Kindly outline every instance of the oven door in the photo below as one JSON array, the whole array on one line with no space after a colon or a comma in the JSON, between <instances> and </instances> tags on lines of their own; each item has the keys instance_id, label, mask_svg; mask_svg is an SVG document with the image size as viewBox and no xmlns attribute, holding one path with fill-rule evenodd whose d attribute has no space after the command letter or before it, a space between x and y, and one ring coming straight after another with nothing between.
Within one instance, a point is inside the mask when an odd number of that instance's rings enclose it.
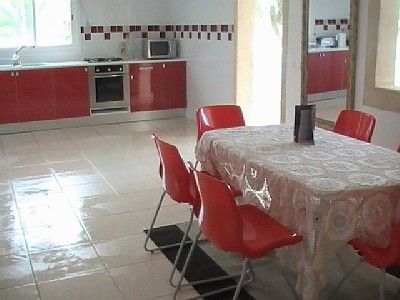
<instances>
[{"instance_id":1,"label":"oven door","mask_svg":"<svg viewBox=\"0 0 400 300\"><path fill-rule=\"evenodd\" d=\"M90 85L90 95L91 109L94 110L98 109L117 108L126 108L130 106L129 95L129 75L121 73L119 74L98 74L92 75Z\"/></svg>"}]
</instances>

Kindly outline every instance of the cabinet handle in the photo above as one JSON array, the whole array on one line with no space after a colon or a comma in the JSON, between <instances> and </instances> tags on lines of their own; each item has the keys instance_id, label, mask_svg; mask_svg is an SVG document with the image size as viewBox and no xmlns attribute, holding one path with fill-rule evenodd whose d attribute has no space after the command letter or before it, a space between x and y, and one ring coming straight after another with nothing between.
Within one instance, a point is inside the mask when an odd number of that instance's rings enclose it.
<instances>
[{"instance_id":1,"label":"cabinet handle","mask_svg":"<svg viewBox=\"0 0 400 300\"><path fill-rule=\"evenodd\" d=\"M14 72L11 72L11 77L14 77Z\"/></svg>"},{"instance_id":2,"label":"cabinet handle","mask_svg":"<svg viewBox=\"0 0 400 300\"><path fill-rule=\"evenodd\" d=\"M86 73L88 70L88 68L86 67L84 69Z\"/></svg>"},{"instance_id":3,"label":"cabinet handle","mask_svg":"<svg viewBox=\"0 0 400 300\"><path fill-rule=\"evenodd\" d=\"M322 56L325 57L325 53L323 53Z\"/></svg>"},{"instance_id":4,"label":"cabinet handle","mask_svg":"<svg viewBox=\"0 0 400 300\"><path fill-rule=\"evenodd\" d=\"M138 69L142 71L143 70L153 70L153 66L149 66L151 67L141 67Z\"/></svg>"},{"instance_id":5,"label":"cabinet handle","mask_svg":"<svg viewBox=\"0 0 400 300\"><path fill-rule=\"evenodd\" d=\"M163 66L164 70L166 66L164 63Z\"/></svg>"},{"instance_id":6,"label":"cabinet handle","mask_svg":"<svg viewBox=\"0 0 400 300\"><path fill-rule=\"evenodd\" d=\"M347 64L347 59L344 60L345 64Z\"/></svg>"},{"instance_id":7,"label":"cabinet handle","mask_svg":"<svg viewBox=\"0 0 400 300\"><path fill-rule=\"evenodd\" d=\"M134 78L133 74L132 76L131 74L130 79L133 80Z\"/></svg>"},{"instance_id":8,"label":"cabinet handle","mask_svg":"<svg viewBox=\"0 0 400 300\"><path fill-rule=\"evenodd\" d=\"M19 77L19 72L16 72L16 77Z\"/></svg>"}]
</instances>

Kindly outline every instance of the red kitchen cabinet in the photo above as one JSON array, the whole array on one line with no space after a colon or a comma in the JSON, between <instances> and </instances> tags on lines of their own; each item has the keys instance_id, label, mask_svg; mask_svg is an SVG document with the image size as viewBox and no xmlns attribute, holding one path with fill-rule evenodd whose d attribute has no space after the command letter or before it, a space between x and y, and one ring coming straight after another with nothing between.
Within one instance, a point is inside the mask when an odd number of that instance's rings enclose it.
<instances>
[{"instance_id":1,"label":"red kitchen cabinet","mask_svg":"<svg viewBox=\"0 0 400 300\"><path fill-rule=\"evenodd\" d=\"M53 75L55 91L55 118L69 118L86 116L90 116L89 105L89 92L87 68L80 67L71 68L53 69Z\"/></svg>"},{"instance_id":2,"label":"red kitchen cabinet","mask_svg":"<svg viewBox=\"0 0 400 300\"><path fill-rule=\"evenodd\" d=\"M347 59L348 51L333 51L331 52L310 53L308 56L308 72L307 93L309 94L326 92L347 89Z\"/></svg>"},{"instance_id":3,"label":"red kitchen cabinet","mask_svg":"<svg viewBox=\"0 0 400 300\"><path fill-rule=\"evenodd\" d=\"M164 64L165 92L165 106L168 108L186 108L187 105L186 100L186 62L172 62Z\"/></svg>"},{"instance_id":4,"label":"red kitchen cabinet","mask_svg":"<svg viewBox=\"0 0 400 300\"><path fill-rule=\"evenodd\" d=\"M53 69L41 69L39 70L28 70L20 71L16 81L18 116L20 122L43 120L50 120L55 118L55 93L53 75Z\"/></svg>"},{"instance_id":5,"label":"red kitchen cabinet","mask_svg":"<svg viewBox=\"0 0 400 300\"><path fill-rule=\"evenodd\" d=\"M0 72L0 108L1 106L0 113L0 124L13 123L18 122L17 104L16 85L16 81L15 72L8 71Z\"/></svg>"},{"instance_id":6,"label":"red kitchen cabinet","mask_svg":"<svg viewBox=\"0 0 400 300\"><path fill-rule=\"evenodd\" d=\"M162 109L162 103L164 88L164 80L162 77L162 64L158 63L152 63L150 64L134 64L130 65L130 80L131 78L130 87L131 93L130 98L132 111L149 111Z\"/></svg>"},{"instance_id":7,"label":"red kitchen cabinet","mask_svg":"<svg viewBox=\"0 0 400 300\"><path fill-rule=\"evenodd\" d=\"M312 53L308 55L308 70L307 68L308 79L307 90L308 94L318 93L321 89L322 82L321 84L322 75L321 60L320 53Z\"/></svg>"},{"instance_id":8,"label":"red kitchen cabinet","mask_svg":"<svg viewBox=\"0 0 400 300\"><path fill-rule=\"evenodd\" d=\"M130 65L131 89L131 111L147 111L162 110L186 107L186 62L169 62L167 63L157 63L135 64Z\"/></svg>"}]
</instances>

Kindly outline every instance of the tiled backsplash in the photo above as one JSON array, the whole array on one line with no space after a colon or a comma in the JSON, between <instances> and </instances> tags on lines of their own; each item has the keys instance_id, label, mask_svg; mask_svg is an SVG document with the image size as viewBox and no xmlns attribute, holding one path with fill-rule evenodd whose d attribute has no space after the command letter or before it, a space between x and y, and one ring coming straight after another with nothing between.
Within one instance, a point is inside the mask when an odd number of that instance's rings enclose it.
<instances>
[{"instance_id":1,"label":"tiled backsplash","mask_svg":"<svg viewBox=\"0 0 400 300\"><path fill-rule=\"evenodd\" d=\"M343 32L347 34L348 34L350 27L347 17L342 19L315 19L310 29L310 39L312 39L315 35L315 37L319 37L334 36L338 33Z\"/></svg>"},{"instance_id":2,"label":"tiled backsplash","mask_svg":"<svg viewBox=\"0 0 400 300\"><path fill-rule=\"evenodd\" d=\"M87 41L95 37L98 39L100 35L105 40L110 40L112 35L116 35L124 40L131 38L167 38L190 39L219 40L232 41L234 30L234 25L129 25L103 26L81 26L81 32L83 39Z\"/></svg>"}]
</instances>

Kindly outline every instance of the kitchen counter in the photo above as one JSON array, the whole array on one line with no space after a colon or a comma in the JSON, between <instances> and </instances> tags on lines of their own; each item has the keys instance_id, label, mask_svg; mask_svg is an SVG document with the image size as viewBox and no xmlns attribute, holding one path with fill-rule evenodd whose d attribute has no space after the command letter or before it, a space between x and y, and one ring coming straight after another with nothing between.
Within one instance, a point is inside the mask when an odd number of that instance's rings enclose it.
<instances>
[{"instance_id":1,"label":"kitchen counter","mask_svg":"<svg viewBox=\"0 0 400 300\"><path fill-rule=\"evenodd\" d=\"M348 51L349 49L348 47L342 48L332 48L318 47L308 48L308 53L316 53L327 52L344 51Z\"/></svg>"},{"instance_id":2,"label":"kitchen counter","mask_svg":"<svg viewBox=\"0 0 400 300\"><path fill-rule=\"evenodd\" d=\"M83 61L70 61L64 62L42 63L23 63L22 65L14 66L10 64L0 65L0 71L11 71L32 70L43 69L56 68L79 67L85 67L107 65L112 65L131 64L154 63L163 63L172 62L187 61L184 59L164 59L160 60L127 60L108 62L91 63Z\"/></svg>"}]
</instances>

